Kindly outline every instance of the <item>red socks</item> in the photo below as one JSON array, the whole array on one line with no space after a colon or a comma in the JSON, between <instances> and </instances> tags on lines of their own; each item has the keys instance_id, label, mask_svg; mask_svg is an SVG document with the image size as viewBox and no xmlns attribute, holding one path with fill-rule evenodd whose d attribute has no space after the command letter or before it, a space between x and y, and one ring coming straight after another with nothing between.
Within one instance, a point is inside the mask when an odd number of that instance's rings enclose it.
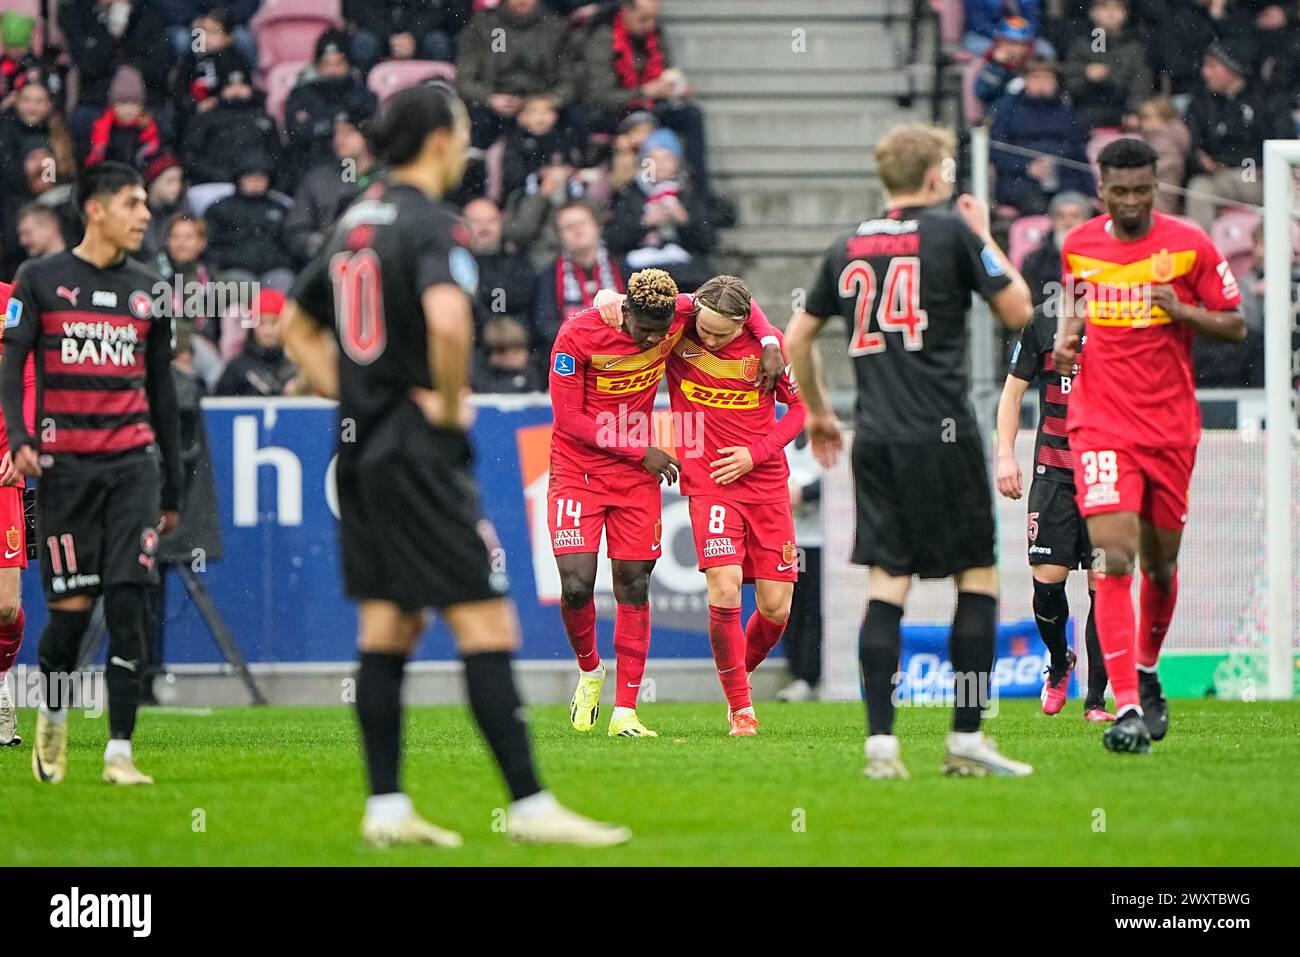
<instances>
[{"instance_id":1,"label":"red socks","mask_svg":"<svg viewBox=\"0 0 1300 957\"><path fill-rule=\"evenodd\" d=\"M0 677L10 670L14 663L22 643L25 623L25 615L20 606L16 620L7 624L0 621Z\"/></svg>"},{"instance_id":2,"label":"red socks","mask_svg":"<svg viewBox=\"0 0 1300 957\"><path fill-rule=\"evenodd\" d=\"M648 605L635 606L618 603L614 632L614 644L617 666L617 686L615 700L616 707L635 709L644 672L650 638L650 614Z\"/></svg>"},{"instance_id":3,"label":"red socks","mask_svg":"<svg viewBox=\"0 0 1300 957\"><path fill-rule=\"evenodd\" d=\"M751 707L751 702L747 674L745 668L746 646L746 635L740 624L741 608L725 608L709 604L709 636L719 677L731 711Z\"/></svg>"},{"instance_id":4,"label":"red socks","mask_svg":"<svg viewBox=\"0 0 1300 957\"><path fill-rule=\"evenodd\" d=\"M581 669L585 671L595 670L599 665L601 660L597 651L595 603L593 599L580 609L571 609L561 603L560 610L564 629Z\"/></svg>"},{"instance_id":5,"label":"red socks","mask_svg":"<svg viewBox=\"0 0 1300 957\"><path fill-rule=\"evenodd\" d=\"M1162 590L1151 577L1143 573L1139 594L1140 617L1137 635L1137 666L1150 670L1155 669L1163 642L1171 621L1177 601L1178 587L1178 578L1176 568L1167 591Z\"/></svg>"},{"instance_id":6,"label":"red socks","mask_svg":"<svg viewBox=\"0 0 1300 957\"><path fill-rule=\"evenodd\" d=\"M754 671L760 663L764 661L783 634L786 622L775 622L765 617L759 611L755 611L749 619L745 627L746 644L745 669L747 673Z\"/></svg>"},{"instance_id":7,"label":"red socks","mask_svg":"<svg viewBox=\"0 0 1300 957\"><path fill-rule=\"evenodd\" d=\"M1115 698L1117 714L1130 707L1139 707L1138 683L1135 651L1136 637L1136 625L1131 593L1132 574L1118 575L1098 574L1096 578L1095 620L1099 641Z\"/></svg>"}]
</instances>

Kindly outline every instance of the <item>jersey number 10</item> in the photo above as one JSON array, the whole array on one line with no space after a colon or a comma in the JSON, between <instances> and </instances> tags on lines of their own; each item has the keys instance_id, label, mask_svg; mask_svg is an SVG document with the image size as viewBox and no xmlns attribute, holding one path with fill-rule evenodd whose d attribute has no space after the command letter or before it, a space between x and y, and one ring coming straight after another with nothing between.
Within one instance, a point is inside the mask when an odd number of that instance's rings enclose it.
<instances>
[{"instance_id":1,"label":"jersey number 10","mask_svg":"<svg viewBox=\"0 0 1300 957\"><path fill-rule=\"evenodd\" d=\"M886 347L885 331L902 332L904 349L917 352L923 348L923 332L928 326L928 314L919 307L920 278L919 274L920 262L918 257L895 257L890 260L884 279L884 293L875 309L875 316L879 329L870 331L872 308L876 303L877 283L874 269L868 261L859 259L850 261L841 272L838 283L840 297L856 297L849 355L854 357L882 352Z\"/></svg>"},{"instance_id":2,"label":"jersey number 10","mask_svg":"<svg viewBox=\"0 0 1300 957\"><path fill-rule=\"evenodd\" d=\"M340 344L350 359L359 365L370 365L382 354L386 346L386 331L383 301L380 262L373 249L364 248L355 252L340 252L331 258L329 266L334 295L336 322Z\"/></svg>"}]
</instances>

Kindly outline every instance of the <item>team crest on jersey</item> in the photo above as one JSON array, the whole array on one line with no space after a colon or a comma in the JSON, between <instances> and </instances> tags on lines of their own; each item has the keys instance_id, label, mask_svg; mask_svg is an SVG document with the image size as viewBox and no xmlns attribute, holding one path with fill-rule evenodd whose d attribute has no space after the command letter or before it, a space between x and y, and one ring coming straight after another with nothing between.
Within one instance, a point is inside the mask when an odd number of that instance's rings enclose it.
<instances>
[{"instance_id":1,"label":"team crest on jersey","mask_svg":"<svg viewBox=\"0 0 1300 957\"><path fill-rule=\"evenodd\" d=\"M1151 272L1153 280L1158 283L1167 283L1175 277L1175 256L1163 247L1160 252L1152 254L1150 264Z\"/></svg>"},{"instance_id":2,"label":"team crest on jersey","mask_svg":"<svg viewBox=\"0 0 1300 957\"><path fill-rule=\"evenodd\" d=\"M6 547L11 552L15 552L22 546L20 530L15 526L10 526L6 532Z\"/></svg>"},{"instance_id":3,"label":"team crest on jersey","mask_svg":"<svg viewBox=\"0 0 1300 957\"><path fill-rule=\"evenodd\" d=\"M146 318L151 314L152 308L152 302L148 294L142 290L138 290L131 293L128 303L131 313L138 318Z\"/></svg>"},{"instance_id":4,"label":"team crest on jersey","mask_svg":"<svg viewBox=\"0 0 1300 957\"><path fill-rule=\"evenodd\" d=\"M657 520L654 526L653 533L653 539L652 546L657 548L660 544L662 539L662 533L663 525L662 520Z\"/></svg>"},{"instance_id":5,"label":"team crest on jersey","mask_svg":"<svg viewBox=\"0 0 1300 957\"><path fill-rule=\"evenodd\" d=\"M782 545L782 565L793 565L797 558L797 549L794 541L788 541Z\"/></svg>"},{"instance_id":6,"label":"team crest on jersey","mask_svg":"<svg viewBox=\"0 0 1300 957\"><path fill-rule=\"evenodd\" d=\"M759 361L757 357L752 355L743 357L741 367L742 377L745 381L756 382L757 380L759 368Z\"/></svg>"},{"instance_id":7,"label":"team crest on jersey","mask_svg":"<svg viewBox=\"0 0 1300 957\"><path fill-rule=\"evenodd\" d=\"M152 570L154 566L154 558L158 545L159 538L157 530L153 528L145 528L142 532L140 539L140 552L138 559L141 565L148 569Z\"/></svg>"}]
</instances>

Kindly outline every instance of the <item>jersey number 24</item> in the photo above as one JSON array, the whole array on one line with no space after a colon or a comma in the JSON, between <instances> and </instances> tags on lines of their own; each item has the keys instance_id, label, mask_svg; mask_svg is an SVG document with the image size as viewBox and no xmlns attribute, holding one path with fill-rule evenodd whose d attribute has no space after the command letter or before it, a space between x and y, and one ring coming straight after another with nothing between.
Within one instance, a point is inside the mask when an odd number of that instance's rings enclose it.
<instances>
[{"instance_id":1,"label":"jersey number 24","mask_svg":"<svg viewBox=\"0 0 1300 957\"><path fill-rule=\"evenodd\" d=\"M370 365L382 354L386 346L386 331L383 301L380 261L373 249L364 248L355 252L339 252L331 258L329 266L333 287L338 338L344 351L357 365Z\"/></svg>"},{"instance_id":2,"label":"jersey number 24","mask_svg":"<svg viewBox=\"0 0 1300 957\"><path fill-rule=\"evenodd\" d=\"M848 262L840 275L838 283L840 296L846 298L855 297L853 326L849 349L849 356L869 355L884 351L886 347L885 331L902 332L904 349L918 352L923 346L923 332L928 326L928 314L919 307L920 279L919 275L920 261L918 257L895 257L890 259L884 279L884 293L876 303L877 283L874 269L868 261L859 259ZM879 330L870 330L873 307Z\"/></svg>"}]
</instances>

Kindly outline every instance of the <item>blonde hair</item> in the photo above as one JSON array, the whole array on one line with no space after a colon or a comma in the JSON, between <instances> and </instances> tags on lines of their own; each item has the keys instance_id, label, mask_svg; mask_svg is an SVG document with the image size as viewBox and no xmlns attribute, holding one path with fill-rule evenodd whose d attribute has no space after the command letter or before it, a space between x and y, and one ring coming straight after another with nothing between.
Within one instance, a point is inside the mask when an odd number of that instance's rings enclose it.
<instances>
[{"instance_id":1,"label":"blonde hair","mask_svg":"<svg viewBox=\"0 0 1300 957\"><path fill-rule=\"evenodd\" d=\"M675 311L678 288L672 277L665 270L650 268L632 274L628 281L627 292L627 302L637 315L653 321L668 321Z\"/></svg>"},{"instance_id":2,"label":"blonde hair","mask_svg":"<svg viewBox=\"0 0 1300 957\"><path fill-rule=\"evenodd\" d=\"M887 193L897 195L916 192L923 188L926 174L931 168L954 156L956 143L953 133L946 129L928 124L905 124L892 129L877 141L874 152L878 172Z\"/></svg>"},{"instance_id":3,"label":"blonde hair","mask_svg":"<svg viewBox=\"0 0 1300 957\"><path fill-rule=\"evenodd\" d=\"M743 321L748 318L751 307L751 294L745 282L738 277L729 275L718 275L708 280L697 289L695 296L698 303L722 315Z\"/></svg>"}]
</instances>

